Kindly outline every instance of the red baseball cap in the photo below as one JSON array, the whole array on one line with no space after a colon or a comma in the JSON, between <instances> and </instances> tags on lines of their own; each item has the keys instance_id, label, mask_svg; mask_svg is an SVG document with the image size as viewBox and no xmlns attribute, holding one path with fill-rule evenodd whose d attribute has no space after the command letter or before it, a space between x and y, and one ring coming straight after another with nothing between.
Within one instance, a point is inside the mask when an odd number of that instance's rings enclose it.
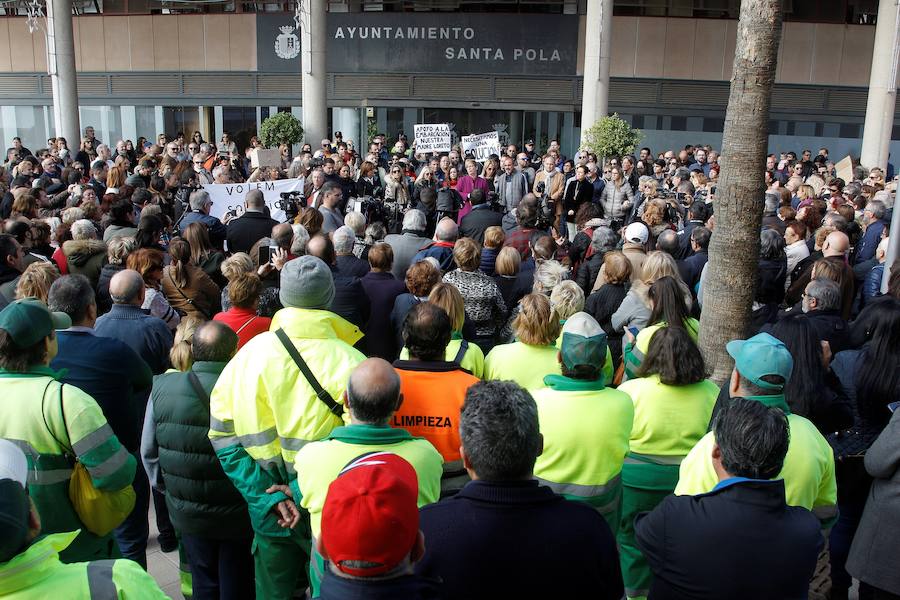
<instances>
[{"instance_id":1,"label":"red baseball cap","mask_svg":"<svg viewBox=\"0 0 900 600\"><path fill-rule=\"evenodd\" d=\"M393 569L410 553L416 541L419 527L417 474L409 462L398 455L386 452L370 452L357 457L346 466L329 486L321 521L321 540L329 560L342 572L357 577L377 576Z\"/></svg>"}]
</instances>

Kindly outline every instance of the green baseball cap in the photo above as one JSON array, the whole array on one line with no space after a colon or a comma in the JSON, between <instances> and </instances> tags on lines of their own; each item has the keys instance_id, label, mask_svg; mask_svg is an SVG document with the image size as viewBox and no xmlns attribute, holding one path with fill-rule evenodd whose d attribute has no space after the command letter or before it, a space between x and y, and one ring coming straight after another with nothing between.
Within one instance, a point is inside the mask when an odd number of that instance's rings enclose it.
<instances>
[{"instance_id":1,"label":"green baseball cap","mask_svg":"<svg viewBox=\"0 0 900 600\"><path fill-rule=\"evenodd\" d=\"M563 363L568 369L573 369L580 365L590 365L600 367L604 364L608 345L606 333L599 324L589 313L579 312L571 316L565 323L562 330L562 340L560 350Z\"/></svg>"},{"instance_id":2,"label":"green baseball cap","mask_svg":"<svg viewBox=\"0 0 900 600\"><path fill-rule=\"evenodd\" d=\"M746 340L733 340L726 345L727 352L735 359L735 367L743 377L760 388L774 390L781 390L784 386L765 381L761 378L768 375L776 375L782 377L786 383L790 378L793 366L793 359L788 349L782 341L767 333L761 333Z\"/></svg>"},{"instance_id":3,"label":"green baseball cap","mask_svg":"<svg viewBox=\"0 0 900 600\"><path fill-rule=\"evenodd\" d=\"M0 312L0 328L8 333L16 345L22 348L30 347L49 335L52 331L69 328L72 324L70 317L66 313L58 312L51 312L43 302L34 298L28 298L12 302Z\"/></svg>"}]
</instances>

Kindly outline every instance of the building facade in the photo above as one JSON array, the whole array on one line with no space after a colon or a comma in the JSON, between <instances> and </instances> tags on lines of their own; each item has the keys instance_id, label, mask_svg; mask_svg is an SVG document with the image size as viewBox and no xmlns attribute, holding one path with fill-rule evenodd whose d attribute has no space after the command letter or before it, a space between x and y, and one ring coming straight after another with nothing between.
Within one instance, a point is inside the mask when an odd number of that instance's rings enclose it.
<instances>
[{"instance_id":1,"label":"building facade","mask_svg":"<svg viewBox=\"0 0 900 600\"><path fill-rule=\"evenodd\" d=\"M570 155L580 137L581 73L586 36L596 35L596 26L586 22L583 3L445 2L435 0L427 3L330 3L327 23L312 25L326 30L330 128L357 142L378 130L392 137L422 122L448 122L458 136L496 129L513 144L532 137L541 148L555 138ZM291 4L236 3L192 6L141 0L76 3L76 12L93 11L73 18L81 126L92 125L103 142L200 130L205 139L218 139L226 130L244 144L269 114L287 110L301 117L300 43ZM721 144L737 28L736 2L728 0L627 0L615 4L612 33L610 108L645 133L642 144L655 149L698 143ZM819 1L787 2L769 130L771 151L828 146L833 156L859 155L875 29L865 6L842 4L844 10L823 10ZM54 127L44 32L29 32L25 17L0 15L0 118L4 140L19 135L30 149L44 146ZM893 150L900 151L900 128L894 124Z\"/></svg>"}]
</instances>

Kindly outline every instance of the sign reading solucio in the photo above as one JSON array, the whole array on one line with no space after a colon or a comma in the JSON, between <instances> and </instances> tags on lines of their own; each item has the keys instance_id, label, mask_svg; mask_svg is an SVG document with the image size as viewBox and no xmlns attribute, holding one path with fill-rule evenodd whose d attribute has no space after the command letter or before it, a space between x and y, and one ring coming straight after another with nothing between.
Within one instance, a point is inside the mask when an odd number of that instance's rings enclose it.
<instances>
[{"instance_id":1,"label":"sign reading solucio","mask_svg":"<svg viewBox=\"0 0 900 600\"><path fill-rule=\"evenodd\" d=\"M553 15L449 13L368 13L329 13L327 21L327 71L334 73L391 73L543 75L574 75L576 67L578 16ZM291 15L257 15L259 71L299 71L299 58L281 58L286 52L276 53L285 43L287 35L279 28L291 26ZM268 39L273 33L281 34L282 40Z\"/></svg>"}]
</instances>

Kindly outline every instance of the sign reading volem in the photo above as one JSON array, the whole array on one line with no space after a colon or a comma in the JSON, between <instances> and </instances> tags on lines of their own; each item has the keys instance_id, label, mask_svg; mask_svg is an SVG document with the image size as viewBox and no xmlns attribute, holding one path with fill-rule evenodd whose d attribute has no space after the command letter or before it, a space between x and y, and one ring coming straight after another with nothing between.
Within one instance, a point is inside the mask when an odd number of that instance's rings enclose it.
<instances>
[{"instance_id":1,"label":"sign reading volem","mask_svg":"<svg viewBox=\"0 0 900 600\"><path fill-rule=\"evenodd\" d=\"M414 125L414 138L417 152L425 153L436 152L449 152L451 149L451 133L449 124L418 124Z\"/></svg>"},{"instance_id":2,"label":"sign reading volem","mask_svg":"<svg viewBox=\"0 0 900 600\"><path fill-rule=\"evenodd\" d=\"M500 155L499 133L496 131L479 134L466 136L461 137L463 152L466 156L471 155L476 161L483 161L488 159L492 154Z\"/></svg>"},{"instance_id":3,"label":"sign reading volem","mask_svg":"<svg viewBox=\"0 0 900 600\"><path fill-rule=\"evenodd\" d=\"M281 193L303 191L305 186L304 178L278 180L231 184L206 184L202 186L213 202L209 214L222 220L228 212L233 212L239 217L244 213L245 209L244 203L246 194L252 190L260 190L269 209L272 218L282 223L287 219L281 204Z\"/></svg>"}]
</instances>

